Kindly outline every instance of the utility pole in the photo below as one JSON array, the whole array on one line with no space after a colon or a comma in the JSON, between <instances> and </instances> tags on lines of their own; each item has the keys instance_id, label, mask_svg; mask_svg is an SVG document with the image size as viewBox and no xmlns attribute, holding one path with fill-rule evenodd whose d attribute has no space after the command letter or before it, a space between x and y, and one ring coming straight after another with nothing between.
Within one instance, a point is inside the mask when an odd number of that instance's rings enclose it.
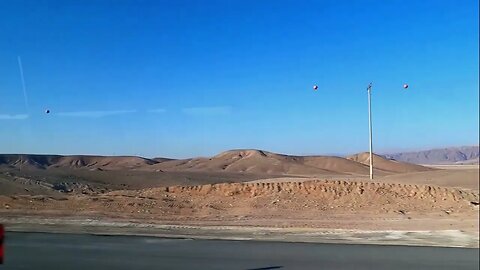
<instances>
[{"instance_id":1,"label":"utility pole","mask_svg":"<svg viewBox=\"0 0 480 270\"><path fill-rule=\"evenodd\" d=\"M372 83L368 83L370 84L367 87L368 101L368 105L369 135L369 163L370 175L370 179L373 179L373 141L372 137L373 135L372 126L372 118L371 103L371 99ZM405 90L409 88L409 86L406 82L403 86ZM314 85L313 88L316 92L319 89L318 85Z\"/></svg>"},{"instance_id":2,"label":"utility pole","mask_svg":"<svg viewBox=\"0 0 480 270\"><path fill-rule=\"evenodd\" d=\"M367 88L368 96L368 107L369 127L369 154L370 174L370 179L373 179L373 155L372 150L373 152L372 131L372 122L371 103L371 95L372 83L370 83Z\"/></svg>"}]
</instances>

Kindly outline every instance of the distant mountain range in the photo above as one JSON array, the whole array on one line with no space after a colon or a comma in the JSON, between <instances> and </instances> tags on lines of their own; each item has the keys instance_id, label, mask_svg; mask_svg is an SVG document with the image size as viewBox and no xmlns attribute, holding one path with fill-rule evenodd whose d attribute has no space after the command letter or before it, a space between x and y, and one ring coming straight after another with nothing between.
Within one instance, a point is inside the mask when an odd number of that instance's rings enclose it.
<instances>
[{"instance_id":1,"label":"distant mountain range","mask_svg":"<svg viewBox=\"0 0 480 270\"><path fill-rule=\"evenodd\" d=\"M40 170L60 168L97 170L137 170L157 172L213 172L286 175L368 175L369 156L366 152L346 157L324 156L295 156L278 154L260 150L250 149L241 149L224 152L209 158L172 159L160 158L149 159L140 157L118 156L90 156L76 155L72 156L50 155L0 154L0 168L38 169ZM422 166L389 160L379 155L374 155L374 168L376 172L384 175L389 174L432 170Z\"/></svg>"},{"instance_id":2,"label":"distant mountain range","mask_svg":"<svg viewBox=\"0 0 480 270\"><path fill-rule=\"evenodd\" d=\"M460 147L451 147L445 148L420 151L404 152L391 154L387 154L383 155L385 158L398 161L403 162L418 164L479 164L479 146L464 146Z\"/></svg>"},{"instance_id":3,"label":"distant mountain range","mask_svg":"<svg viewBox=\"0 0 480 270\"><path fill-rule=\"evenodd\" d=\"M240 149L227 151L211 157L181 159L155 158L151 159L132 156L97 156L75 155L70 156L54 155L8 154L0 154L0 168L40 169L40 170L60 168L98 170L136 170L158 172L212 172L239 173L281 175L368 175L369 153L361 153L345 157L329 156L300 156L286 155L253 149ZM479 146L466 146L431 150L380 155L374 155L374 167L376 172L382 174L391 174L432 170L415 164L478 164L479 158Z\"/></svg>"}]
</instances>

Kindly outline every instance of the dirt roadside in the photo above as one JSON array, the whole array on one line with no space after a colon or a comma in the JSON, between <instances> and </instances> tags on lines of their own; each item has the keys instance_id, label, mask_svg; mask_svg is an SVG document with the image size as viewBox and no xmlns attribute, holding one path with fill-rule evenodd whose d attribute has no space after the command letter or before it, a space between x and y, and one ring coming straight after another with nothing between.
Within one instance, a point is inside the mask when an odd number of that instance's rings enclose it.
<instances>
[{"instance_id":1,"label":"dirt roadside","mask_svg":"<svg viewBox=\"0 0 480 270\"><path fill-rule=\"evenodd\" d=\"M29 196L0 196L0 221L6 224L8 230L100 233L111 234L134 234L172 237L293 241L369 243L478 247L478 202L479 196L478 191L434 186L344 181L305 181L307 182L240 183L152 188L140 190L122 190L96 195L73 195L62 197L52 197L43 195Z\"/></svg>"}]
</instances>

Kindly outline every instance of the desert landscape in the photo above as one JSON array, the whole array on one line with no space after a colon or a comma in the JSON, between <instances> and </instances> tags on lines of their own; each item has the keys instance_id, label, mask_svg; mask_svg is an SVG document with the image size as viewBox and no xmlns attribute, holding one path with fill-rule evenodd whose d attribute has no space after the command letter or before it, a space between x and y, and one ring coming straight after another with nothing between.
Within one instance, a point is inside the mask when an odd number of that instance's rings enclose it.
<instances>
[{"instance_id":1,"label":"desert landscape","mask_svg":"<svg viewBox=\"0 0 480 270\"><path fill-rule=\"evenodd\" d=\"M38 155L16 155L6 154L0 156L0 214L3 223L18 223L19 218L28 224L28 216L33 220L55 218L59 223L63 219L91 219L115 222L131 222L139 224L196 226L236 226L240 228L260 227L264 228L374 231L379 230L418 231L457 231L469 236L468 245L478 246L479 165L470 165L466 168L441 168L401 162L374 154L374 180L369 180L369 153L360 153L344 157L324 156L291 156L259 150L230 150L208 158L180 159L127 157Z\"/></svg>"},{"instance_id":2,"label":"desert landscape","mask_svg":"<svg viewBox=\"0 0 480 270\"><path fill-rule=\"evenodd\" d=\"M41 269L135 269L282 270L291 269L385 269L396 270L479 269L480 227L479 69L479 0L467 1L190 1L113 1L32 0L28 1L0 1L1 38L0 47L0 93L0 270Z\"/></svg>"}]
</instances>

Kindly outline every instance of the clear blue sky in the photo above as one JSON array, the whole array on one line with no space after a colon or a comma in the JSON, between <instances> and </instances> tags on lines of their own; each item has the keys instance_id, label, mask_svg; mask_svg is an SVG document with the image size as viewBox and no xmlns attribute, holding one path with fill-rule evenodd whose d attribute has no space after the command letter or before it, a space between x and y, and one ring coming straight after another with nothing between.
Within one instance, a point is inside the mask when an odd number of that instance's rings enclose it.
<instances>
[{"instance_id":1,"label":"clear blue sky","mask_svg":"<svg viewBox=\"0 0 480 270\"><path fill-rule=\"evenodd\" d=\"M232 148L255 148L290 154L346 154L368 150L367 83L374 82L373 103L375 151L380 152L460 145L478 144L479 128L479 70L478 1L389 1L256 1L7 1L0 1L0 153L37 153L127 155L179 157L208 156ZM17 56L23 61L27 101L23 92ZM401 89L404 82L411 86L407 91ZM312 84L320 85L317 93L312 90Z\"/></svg>"}]
</instances>

